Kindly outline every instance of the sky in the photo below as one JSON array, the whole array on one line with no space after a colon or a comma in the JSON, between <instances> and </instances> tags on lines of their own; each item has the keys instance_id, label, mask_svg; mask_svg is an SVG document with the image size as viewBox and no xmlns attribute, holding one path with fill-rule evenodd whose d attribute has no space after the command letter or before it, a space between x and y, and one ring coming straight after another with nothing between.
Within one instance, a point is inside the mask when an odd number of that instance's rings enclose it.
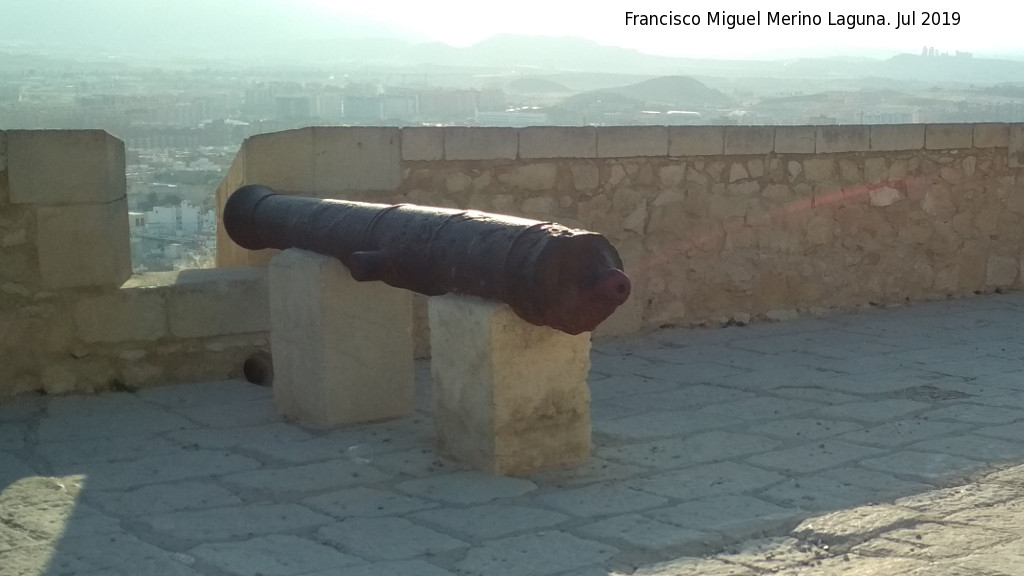
<instances>
[{"instance_id":1,"label":"sky","mask_svg":"<svg viewBox=\"0 0 1024 576\"><path fill-rule=\"evenodd\" d=\"M753 58L840 55L890 56L896 53L920 54L924 46L934 47L940 52L970 52L978 56L1015 55L1024 58L1024 35L1020 27L1024 17L1024 3L1017 0L975 0L971 2L953 2L946 0L917 0L905 1L851 0L828 2L801 0L762 1L740 0L634 0L575 2L552 0L508 0L501 2L482 0L445 0L430 2L416 0L288 0L308 4L363 22L378 22L428 40L434 40L457 46L468 46L494 35L506 33L514 34L582 37L608 45L632 48L650 54L703 58ZM627 25L626 11L642 14L697 15L701 24L669 26ZM733 27L709 24L708 12L735 14L761 13L761 25ZM766 23L769 12L820 16L820 26L779 26ZM835 23L841 15L883 15L888 21L887 26L829 26L830 12ZM951 25L925 26L923 12L936 13ZM896 26L897 13L916 15L916 26ZM952 25L955 12L960 24Z\"/></svg>"}]
</instances>

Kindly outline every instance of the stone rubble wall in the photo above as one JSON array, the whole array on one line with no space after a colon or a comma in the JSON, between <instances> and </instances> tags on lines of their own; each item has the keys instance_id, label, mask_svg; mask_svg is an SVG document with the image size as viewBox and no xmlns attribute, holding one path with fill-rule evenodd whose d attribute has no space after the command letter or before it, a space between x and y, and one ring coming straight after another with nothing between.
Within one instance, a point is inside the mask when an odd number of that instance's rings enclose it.
<instances>
[{"instance_id":1,"label":"stone rubble wall","mask_svg":"<svg viewBox=\"0 0 1024 576\"><path fill-rule=\"evenodd\" d=\"M385 128L307 128L249 138L219 193L220 205L239 184L262 183L286 193L386 203L407 203L483 210L557 222L606 234L619 250L635 286L631 300L598 329L598 334L619 334L668 325L715 325L760 319L779 320L852 309L1021 288L1024 231L1024 124L938 124L932 125L826 126L568 127L490 128L443 127ZM219 266L263 265L274 252L249 253L222 236L218 254ZM417 352L427 354L425 322L419 321Z\"/></svg>"},{"instance_id":2,"label":"stone rubble wall","mask_svg":"<svg viewBox=\"0 0 1024 576\"><path fill-rule=\"evenodd\" d=\"M102 131L0 131L0 398L29 392L53 394L128 389L160 383L223 379L239 375L242 361L258 348L267 348L268 308L265 269L197 270L131 276L123 142Z\"/></svg>"}]
</instances>

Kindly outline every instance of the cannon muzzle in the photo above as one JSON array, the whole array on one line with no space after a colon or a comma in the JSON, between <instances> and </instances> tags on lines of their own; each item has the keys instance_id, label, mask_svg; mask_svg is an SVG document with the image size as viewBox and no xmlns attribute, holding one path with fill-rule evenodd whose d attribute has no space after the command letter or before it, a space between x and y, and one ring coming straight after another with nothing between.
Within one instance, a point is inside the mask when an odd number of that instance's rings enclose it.
<instances>
[{"instance_id":1,"label":"cannon muzzle","mask_svg":"<svg viewBox=\"0 0 1024 576\"><path fill-rule=\"evenodd\" d=\"M299 248L338 258L358 281L379 281L430 296L452 293L472 295L507 303L523 320L574 334L593 330L630 296L631 285L617 251L603 235L553 224L503 215L401 204L387 205L281 195L262 185L249 185L238 189L228 200L222 213L225 229L232 240L247 250Z\"/></svg>"}]
</instances>

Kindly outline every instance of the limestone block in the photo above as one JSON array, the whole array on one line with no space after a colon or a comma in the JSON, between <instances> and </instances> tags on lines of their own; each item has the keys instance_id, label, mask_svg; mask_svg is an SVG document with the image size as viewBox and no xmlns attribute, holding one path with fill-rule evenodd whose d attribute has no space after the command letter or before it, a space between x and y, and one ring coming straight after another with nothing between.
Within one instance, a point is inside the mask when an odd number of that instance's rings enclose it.
<instances>
[{"instance_id":1,"label":"limestone block","mask_svg":"<svg viewBox=\"0 0 1024 576\"><path fill-rule=\"evenodd\" d=\"M395 191L401 182L401 141L399 128L373 127L318 127L313 129L313 158L314 192L317 196L330 197L350 191Z\"/></svg>"},{"instance_id":2,"label":"limestone block","mask_svg":"<svg viewBox=\"0 0 1024 576\"><path fill-rule=\"evenodd\" d=\"M923 148L925 141L925 126L920 124L909 124L905 125L870 125L870 150L914 150Z\"/></svg>"},{"instance_id":3,"label":"limestone block","mask_svg":"<svg viewBox=\"0 0 1024 576\"><path fill-rule=\"evenodd\" d=\"M1015 283L1018 273L1018 263L1016 259L1008 256L991 255L988 259L986 271L986 285L994 287L1010 287Z\"/></svg>"},{"instance_id":4,"label":"limestone block","mask_svg":"<svg viewBox=\"0 0 1024 576\"><path fill-rule=\"evenodd\" d=\"M767 154L774 150L775 127L770 126L725 126L724 131L724 153L728 155L761 154Z\"/></svg>"},{"instance_id":5,"label":"limestone block","mask_svg":"<svg viewBox=\"0 0 1024 576\"><path fill-rule=\"evenodd\" d=\"M974 126L970 124L930 124L925 126L925 148L930 149L940 149L971 148L973 145Z\"/></svg>"},{"instance_id":6,"label":"limestone block","mask_svg":"<svg viewBox=\"0 0 1024 576\"><path fill-rule=\"evenodd\" d=\"M346 268L336 259L297 249L289 249L276 256L269 265L271 324L271 347L274 359L274 398L279 412L308 426L323 427L403 416L413 411L413 386L412 293L377 282L356 282Z\"/></svg>"},{"instance_id":7,"label":"limestone block","mask_svg":"<svg viewBox=\"0 0 1024 576\"><path fill-rule=\"evenodd\" d=\"M982 123L980 124L974 124L973 143L974 147L979 148L984 148L1003 147L1007 146L1009 141L1010 125L1001 123Z\"/></svg>"},{"instance_id":8,"label":"limestone block","mask_svg":"<svg viewBox=\"0 0 1024 576\"><path fill-rule=\"evenodd\" d=\"M518 133L515 128L493 127L446 127L444 132L445 160L471 160L516 159L518 151Z\"/></svg>"},{"instance_id":9,"label":"limestone block","mask_svg":"<svg viewBox=\"0 0 1024 576\"><path fill-rule=\"evenodd\" d=\"M527 190L540 191L554 189L557 175L557 165L551 162L527 164L521 162L506 172L499 174L498 180L513 187Z\"/></svg>"},{"instance_id":10,"label":"limestone block","mask_svg":"<svg viewBox=\"0 0 1024 576\"><path fill-rule=\"evenodd\" d=\"M867 151L870 147L870 126L863 126L846 125L842 126L821 126L815 127L815 153L836 153L856 151Z\"/></svg>"},{"instance_id":11,"label":"limestone block","mask_svg":"<svg viewBox=\"0 0 1024 576\"><path fill-rule=\"evenodd\" d=\"M775 132L774 151L781 154L788 153L811 154L815 152L815 130L813 126L775 126Z\"/></svg>"},{"instance_id":12,"label":"limestone block","mask_svg":"<svg viewBox=\"0 0 1024 576\"><path fill-rule=\"evenodd\" d=\"M678 156L721 155L724 150L724 130L722 126L688 126L684 127L669 127L668 131L669 145L669 156Z\"/></svg>"},{"instance_id":13,"label":"limestone block","mask_svg":"<svg viewBox=\"0 0 1024 576\"><path fill-rule=\"evenodd\" d=\"M169 331L172 336L188 338L267 331L270 327L266 270L259 268L188 269L174 274L174 285L166 294L168 311Z\"/></svg>"},{"instance_id":14,"label":"limestone block","mask_svg":"<svg viewBox=\"0 0 1024 576\"><path fill-rule=\"evenodd\" d=\"M883 207L892 205L893 204L901 199L901 195L898 189L888 186L871 189L869 193L870 198L869 202L871 206Z\"/></svg>"},{"instance_id":15,"label":"limestone block","mask_svg":"<svg viewBox=\"0 0 1024 576\"><path fill-rule=\"evenodd\" d=\"M402 159L406 161L434 161L441 160L444 155L444 129L440 127L406 127L401 130L402 154Z\"/></svg>"},{"instance_id":16,"label":"limestone block","mask_svg":"<svg viewBox=\"0 0 1024 576\"><path fill-rule=\"evenodd\" d=\"M1024 167L1024 124L1014 124L1010 126L1010 131L1008 145L1008 166L1012 168L1020 168Z\"/></svg>"},{"instance_id":17,"label":"limestone block","mask_svg":"<svg viewBox=\"0 0 1024 576\"><path fill-rule=\"evenodd\" d=\"M536 126L519 129L519 157L524 159L533 158L594 158L597 154L597 130L593 127L576 127Z\"/></svg>"},{"instance_id":18,"label":"limestone block","mask_svg":"<svg viewBox=\"0 0 1024 576\"><path fill-rule=\"evenodd\" d=\"M3 172L7 170L7 136L6 131L0 130L0 172Z\"/></svg>"},{"instance_id":19,"label":"limestone block","mask_svg":"<svg viewBox=\"0 0 1024 576\"><path fill-rule=\"evenodd\" d=\"M435 424L440 452L479 469L496 474L526 474L540 469L583 462L590 456L589 392L586 381L589 370L590 333L571 336L550 328L535 326L520 319L507 305L471 298L450 295L432 298L429 303Z\"/></svg>"},{"instance_id":20,"label":"limestone block","mask_svg":"<svg viewBox=\"0 0 1024 576\"><path fill-rule=\"evenodd\" d=\"M243 144L244 162L244 182L262 184L283 192L307 192L314 189L314 145L312 127L251 136Z\"/></svg>"},{"instance_id":21,"label":"limestone block","mask_svg":"<svg viewBox=\"0 0 1024 576\"><path fill-rule=\"evenodd\" d=\"M7 132L7 164L11 202L44 205L75 203L105 204L126 196L124 143L103 130L13 130Z\"/></svg>"},{"instance_id":22,"label":"limestone block","mask_svg":"<svg viewBox=\"0 0 1024 576\"><path fill-rule=\"evenodd\" d=\"M634 157L665 156L668 152L668 137L667 128L663 126L609 126L597 128L597 157L602 158L625 158Z\"/></svg>"},{"instance_id":23,"label":"limestone block","mask_svg":"<svg viewBox=\"0 0 1024 576\"><path fill-rule=\"evenodd\" d=\"M84 343L107 342L119 342L137 340L155 340L167 334L167 316L163 295L160 290L143 289L123 289L96 296L84 296L75 301L73 314L78 336Z\"/></svg>"},{"instance_id":24,"label":"limestone block","mask_svg":"<svg viewBox=\"0 0 1024 576\"><path fill-rule=\"evenodd\" d=\"M49 289L86 286L120 286L131 274L127 202L123 195L119 200L103 204L72 205L60 207L43 206L36 210L37 250L42 287Z\"/></svg>"}]
</instances>

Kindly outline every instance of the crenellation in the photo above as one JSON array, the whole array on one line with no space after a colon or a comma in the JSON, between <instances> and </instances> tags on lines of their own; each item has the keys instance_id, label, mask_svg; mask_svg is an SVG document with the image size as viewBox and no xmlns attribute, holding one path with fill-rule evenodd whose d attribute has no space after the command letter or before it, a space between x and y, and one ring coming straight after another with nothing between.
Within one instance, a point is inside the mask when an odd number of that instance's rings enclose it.
<instances>
[{"instance_id":1,"label":"crenellation","mask_svg":"<svg viewBox=\"0 0 1024 576\"><path fill-rule=\"evenodd\" d=\"M909 124L905 125L873 125L869 127L870 151L887 151L916 150L924 148L925 140L925 126L918 124Z\"/></svg>"},{"instance_id":2,"label":"crenellation","mask_svg":"<svg viewBox=\"0 0 1024 576\"><path fill-rule=\"evenodd\" d=\"M445 127L444 133L445 159L450 161L455 160L484 160L517 159L519 146L518 131L513 128L483 127L476 128L462 127Z\"/></svg>"},{"instance_id":3,"label":"crenellation","mask_svg":"<svg viewBox=\"0 0 1024 576\"><path fill-rule=\"evenodd\" d=\"M312 129L313 161L313 187L303 191L318 197L331 198L359 191L382 192L394 192L401 183L401 160L402 156L400 132L398 128L368 127L318 127Z\"/></svg>"},{"instance_id":4,"label":"crenellation","mask_svg":"<svg viewBox=\"0 0 1024 576\"><path fill-rule=\"evenodd\" d=\"M603 126L596 129L598 158L627 158L651 156L668 156L668 131L666 126Z\"/></svg>"},{"instance_id":5,"label":"crenellation","mask_svg":"<svg viewBox=\"0 0 1024 576\"><path fill-rule=\"evenodd\" d=\"M1024 168L1024 124L1015 124L1010 126L1008 138L1008 152L1007 156L1009 168ZM1020 177L1018 172L1018 179Z\"/></svg>"},{"instance_id":6,"label":"crenellation","mask_svg":"<svg viewBox=\"0 0 1024 576\"><path fill-rule=\"evenodd\" d=\"M815 143L816 133L813 126L776 126L775 131L774 152L780 154L813 154L815 151Z\"/></svg>"},{"instance_id":7,"label":"crenellation","mask_svg":"<svg viewBox=\"0 0 1024 576\"><path fill-rule=\"evenodd\" d=\"M775 139L775 128L771 126L725 126L723 135L724 147L724 154L729 156L738 155L768 154L774 151Z\"/></svg>"},{"instance_id":8,"label":"crenellation","mask_svg":"<svg viewBox=\"0 0 1024 576\"><path fill-rule=\"evenodd\" d=\"M126 185L124 143L102 130L11 130L6 133L8 185L11 202L17 204L48 205L77 204L105 204L126 197Z\"/></svg>"},{"instance_id":9,"label":"crenellation","mask_svg":"<svg viewBox=\"0 0 1024 576\"><path fill-rule=\"evenodd\" d=\"M999 148L1008 146L1010 130L1010 125L1003 123L985 123L973 125L973 146L976 148Z\"/></svg>"},{"instance_id":10,"label":"crenellation","mask_svg":"<svg viewBox=\"0 0 1024 576\"><path fill-rule=\"evenodd\" d=\"M444 159L444 129L440 127L403 127L401 131L401 155L403 161L438 161Z\"/></svg>"},{"instance_id":11,"label":"crenellation","mask_svg":"<svg viewBox=\"0 0 1024 576\"><path fill-rule=\"evenodd\" d=\"M929 124L925 126L925 148L929 150L939 150L948 149L969 148L973 147L974 126L970 124Z\"/></svg>"},{"instance_id":12,"label":"crenellation","mask_svg":"<svg viewBox=\"0 0 1024 576\"><path fill-rule=\"evenodd\" d=\"M870 126L843 125L841 126L819 126L815 128L815 153L820 154L849 152L866 151L870 150Z\"/></svg>"},{"instance_id":13,"label":"crenellation","mask_svg":"<svg viewBox=\"0 0 1024 576\"><path fill-rule=\"evenodd\" d=\"M720 155L725 153L724 134L724 126L673 126L668 128L668 155L673 157L682 156L697 156Z\"/></svg>"},{"instance_id":14,"label":"crenellation","mask_svg":"<svg viewBox=\"0 0 1024 576\"><path fill-rule=\"evenodd\" d=\"M519 129L519 159L586 158L597 158L597 130L593 127L532 126Z\"/></svg>"}]
</instances>

